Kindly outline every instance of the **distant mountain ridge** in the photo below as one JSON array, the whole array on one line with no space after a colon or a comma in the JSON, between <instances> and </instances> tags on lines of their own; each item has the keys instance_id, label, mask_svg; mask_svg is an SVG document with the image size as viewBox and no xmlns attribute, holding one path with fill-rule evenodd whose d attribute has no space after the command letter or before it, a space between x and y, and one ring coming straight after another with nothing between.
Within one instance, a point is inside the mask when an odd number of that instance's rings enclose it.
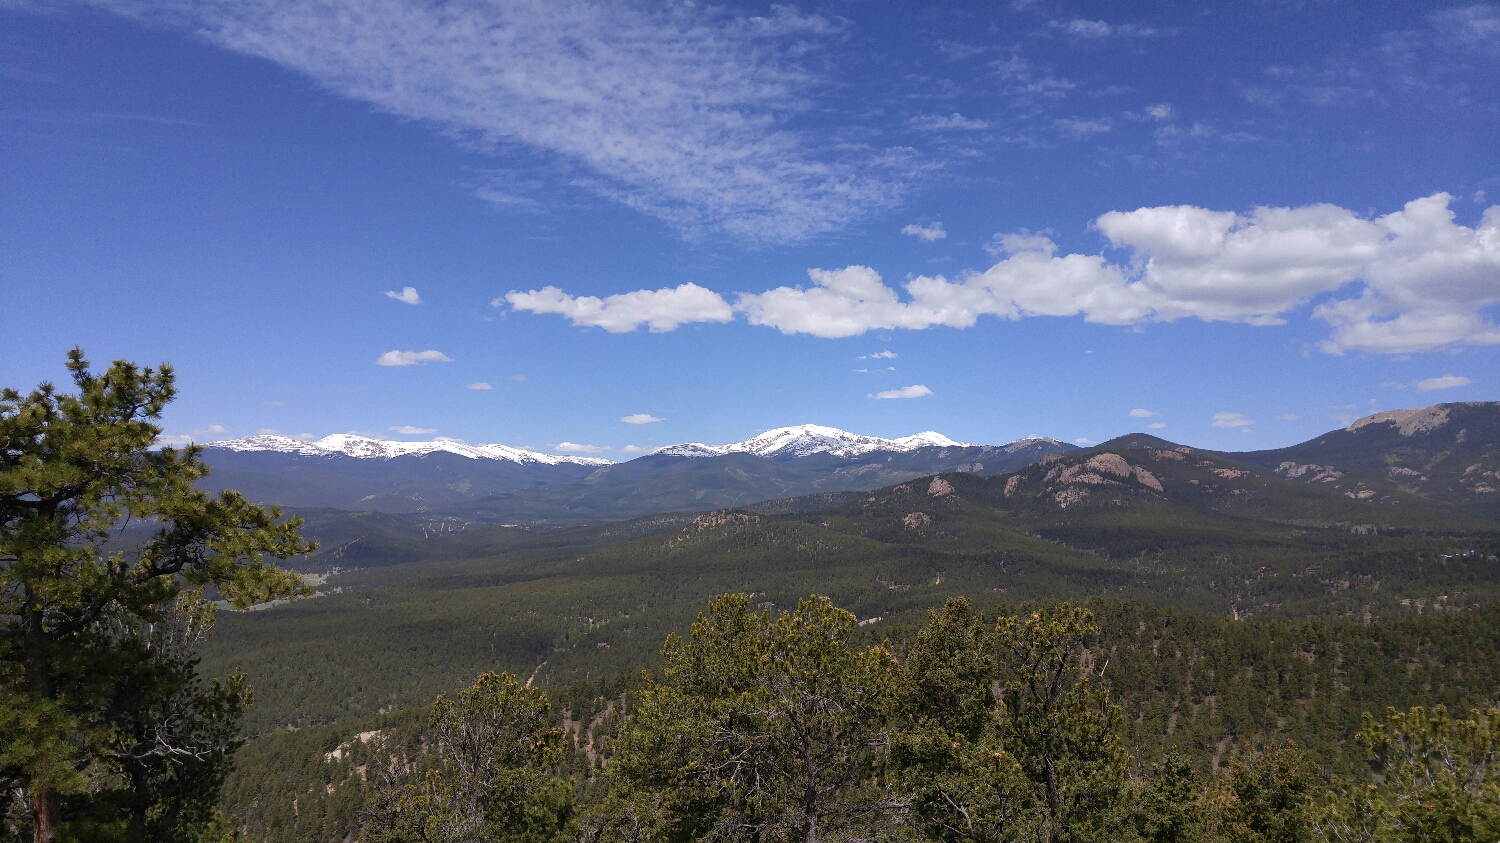
<instances>
[{"instance_id":1,"label":"distant mountain ridge","mask_svg":"<svg viewBox=\"0 0 1500 843\"><path fill-rule=\"evenodd\" d=\"M842 495L949 472L986 476L1023 471L1041 460L1083 453L1082 448L1037 436L998 446L971 445L932 431L891 439L806 424L769 430L745 441L720 445L684 442L626 462L541 454L495 445L473 446L451 440L394 443L343 434L308 444L283 437L254 437L206 446L205 458L215 469L204 488L236 488L258 502L362 511L417 514L461 524L484 523L550 528L623 520L651 514L752 506L785 499L819 495L832 502ZM1113 446L1201 454L1354 501L1403 506L1434 504L1490 521L1500 519L1500 402L1470 402L1377 413L1289 448L1240 453L1197 450L1138 433L1112 440ZM1126 477L1097 459L1096 464L1046 481L1056 505L1094 499L1118 482L1150 492L1152 467Z\"/></svg>"},{"instance_id":2,"label":"distant mountain ridge","mask_svg":"<svg viewBox=\"0 0 1500 843\"><path fill-rule=\"evenodd\" d=\"M502 460L519 464L600 466L612 464L610 460L595 458L545 454L498 444L471 445L455 440L441 438L424 442L383 440L351 434L335 434L310 442L273 434L263 434L244 438L205 443L204 448L243 452L266 452L312 456L340 455L363 459L391 459L403 456L421 456L441 452L472 459Z\"/></svg>"},{"instance_id":3,"label":"distant mountain ridge","mask_svg":"<svg viewBox=\"0 0 1500 843\"><path fill-rule=\"evenodd\" d=\"M1394 500L1398 494L1408 494L1453 507L1473 516L1500 521L1500 402L1443 403L1423 408L1385 411L1361 418L1342 429L1330 431L1311 440L1285 448L1222 455L1280 477L1341 492L1344 496L1362 500Z\"/></svg>"},{"instance_id":4,"label":"distant mountain ridge","mask_svg":"<svg viewBox=\"0 0 1500 843\"><path fill-rule=\"evenodd\" d=\"M721 456L732 453L746 453L765 458L798 458L820 453L847 458L878 451L905 453L925 447L974 447L969 443L957 442L936 431L926 431L909 436L892 439L855 434L835 428L812 424L804 424L773 429L741 442L715 446L694 442L669 446L653 451L653 455L678 456L693 458Z\"/></svg>"},{"instance_id":5,"label":"distant mountain ridge","mask_svg":"<svg viewBox=\"0 0 1500 843\"><path fill-rule=\"evenodd\" d=\"M1012 471L1052 453L1070 453L1079 449L1057 440L1031 437L999 446L972 446L931 430L894 439L857 434L826 426L806 424L773 429L741 442L718 445L687 443L662 448L647 456L620 463L599 459L549 455L498 445L472 445L445 439L423 442L395 442L339 433L310 443L271 434L207 444L203 456L215 471L202 485L213 491L231 487L262 503L448 517L463 521L552 527L623 519L661 512L714 509L811 494L869 489L919 476L952 471L985 474Z\"/></svg>"}]
</instances>

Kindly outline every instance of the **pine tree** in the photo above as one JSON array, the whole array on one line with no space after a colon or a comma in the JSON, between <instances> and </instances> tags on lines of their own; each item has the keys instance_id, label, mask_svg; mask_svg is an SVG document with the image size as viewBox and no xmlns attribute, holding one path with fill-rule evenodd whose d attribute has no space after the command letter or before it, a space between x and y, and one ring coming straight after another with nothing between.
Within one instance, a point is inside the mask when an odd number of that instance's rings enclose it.
<instances>
[{"instance_id":1,"label":"pine tree","mask_svg":"<svg viewBox=\"0 0 1500 843\"><path fill-rule=\"evenodd\" d=\"M0 390L0 741L0 783L37 843L82 836L94 839L187 839L195 825L209 825L217 787L234 744L234 721L250 700L242 676L204 688L197 679L190 645L212 620L200 591L210 587L238 606L305 593L299 577L267 560L308 552L314 547L297 536L297 519L280 524L280 510L259 508L232 491L210 496L194 486L208 472L197 447L152 449L162 429L155 423L176 393L172 367L143 368L118 360L103 374L92 374L81 349L67 355L76 394L64 394L46 382L25 396L13 389Z\"/></svg>"},{"instance_id":2,"label":"pine tree","mask_svg":"<svg viewBox=\"0 0 1500 843\"><path fill-rule=\"evenodd\" d=\"M631 840L642 832L663 840L757 840L766 843L806 843L871 839L896 807L876 781L886 733L885 707L896 665L885 647L857 647L850 639L857 624L853 615L821 597L802 600L795 611L772 618L770 611L753 611L743 593L719 596L693 626L688 640L668 636L661 682L651 684L641 694L609 771L619 788L618 837Z\"/></svg>"}]
</instances>

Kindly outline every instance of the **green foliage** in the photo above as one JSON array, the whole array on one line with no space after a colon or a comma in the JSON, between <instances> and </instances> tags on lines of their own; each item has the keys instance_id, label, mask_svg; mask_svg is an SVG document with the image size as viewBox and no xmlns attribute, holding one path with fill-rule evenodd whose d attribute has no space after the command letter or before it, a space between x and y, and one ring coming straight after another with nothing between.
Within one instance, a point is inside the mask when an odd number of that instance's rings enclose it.
<instances>
[{"instance_id":1,"label":"green foliage","mask_svg":"<svg viewBox=\"0 0 1500 843\"><path fill-rule=\"evenodd\" d=\"M964 600L953 600L921 630L904 666L903 707L908 726L896 737L894 759L911 794L915 818L929 838L945 841L1078 841L1115 839L1124 817L1119 810L1129 758L1118 735L1120 714L1081 666L1097 631L1091 612L1066 605L1020 617L1002 616L990 630Z\"/></svg>"},{"instance_id":2,"label":"green foliage","mask_svg":"<svg viewBox=\"0 0 1500 843\"><path fill-rule=\"evenodd\" d=\"M642 691L609 773L622 790L612 823L616 829L642 829L667 841L708 840L818 841L859 838L878 828L892 807L881 789L872 784L885 734L884 707L896 665L884 647L860 648L850 641L857 620L824 598L811 598L773 620L770 611L753 611L745 594L720 596L693 626L688 641L670 635L665 646L662 679Z\"/></svg>"},{"instance_id":3,"label":"green foliage","mask_svg":"<svg viewBox=\"0 0 1500 843\"><path fill-rule=\"evenodd\" d=\"M550 703L543 693L524 687L513 675L488 673L478 676L471 687L450 698L441 695L434 704L429 722L433 761L421 779L408 764L394 766L370 818L366 838L374 843L443 843L478 840L508 843L542 843L564 839L573 817L573 788L550 773L562 756L562 730L554 725Z\"/></svg>"},{"instance_id":4,"label":"green foliage","mask_svg":"<svg viewBox=\"0 0 1500 843\"><path fill-rule=\"evenodd\" d=\"M206 473L196 448L150 450L161 430L154 423L175 393L170 366L154 370L117 360L104 374L93 374L78 349L67 360L78 393L62 394L46 383L24 396L11 388L0 391L0 650L0 784L11 812L25 814L9 831L49 841L62 835L91 840L187 840L212 819L212 808L234 740L235 721L250 702L243 675L205 687L198 682L193 648L214 621L200 590L210 585L237 605L302 593L300 577L265 560L308 551L293 522L278 524L279 512L263 510L228 491L212 498L193 487ZM128 551L110 547L119 529L129 521L149 525L149 536Z\"/></svg>"},{"instance_id":5,"label":"green foliage","mask_svg":"<svg viewBox=\"0 0 1500 843\"><path fill-rule=\"evenodd\" d=\"M1213 815L1210 824L1219 837L1230 840L1256 841L1260 843L1297 843L1311 839L1310 799L1321 782L1316 762L1310 754L1290 742L1283 747L1253 752L1248 758L1231 765L1228 776L1217 784L1216 791L1211 797Z\"/></svg>"},{"instance_id":6,"label":"green foliage","mask_svg":"<svg viewBox=\"0 0 1500 843\"><path fill-rule=\"evenodd\" d=\"M1454 719L1441 704L1430 712L1419 706L1404 712L1390 709L1383 724L1367 714L1360 738L1382 778L1381 784L1349 788L1330 797L1320 828L1325 839L1340 841L1389 841L1439 843L1490 841L1500 838L1500 709L1474 710L1468 719Z\"/></svg>"},{"instance_id":7,"label":"green foliage","mask_svg":"<svg viewBox=\"0 0 1500 843\"><path fill-rule=\"evenodd\" d=\"M1206 843L1210 838L1206 827L1209 821L1206 785L1196 776L1191 760L1174 751L1159 762L1152 764L1146 774L1138 777L1132 782L1134 793L1129 797L1128 832L1142 843Z\"/></svg>"}]
</instances>

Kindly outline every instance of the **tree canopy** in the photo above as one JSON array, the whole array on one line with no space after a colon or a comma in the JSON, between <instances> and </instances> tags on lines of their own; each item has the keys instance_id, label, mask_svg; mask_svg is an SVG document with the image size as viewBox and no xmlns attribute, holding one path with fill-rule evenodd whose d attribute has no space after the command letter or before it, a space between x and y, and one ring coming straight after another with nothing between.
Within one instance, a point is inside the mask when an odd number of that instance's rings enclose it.
<instances>
[{"instance_id":1,"label":"tree canopy","mask_svg":"<svg viewBox=\"0 0 1500 843\"><path fill-rule=\"evenodd\" d=\"M9 387L0 392L0 783L7 795L7 825L14 836L29 828L34 839L188 840L210 823L219 783L236 740L234 722L251 700L243 676L205 685L198 679L192 647L212 624L213 612L203 596L206 588L239 606L306 593L299 576L270 561L312 550L297 534L298 521L254 505L232 491L210 496L194 486L207 472L196 447L155 449L161 413L176 394L172 367L144 368L118 360L102 373L92 373L82 351L75 348L66 361L76 392L63 393L47 382L25 395Z\"/></svg>"}]
</instances>

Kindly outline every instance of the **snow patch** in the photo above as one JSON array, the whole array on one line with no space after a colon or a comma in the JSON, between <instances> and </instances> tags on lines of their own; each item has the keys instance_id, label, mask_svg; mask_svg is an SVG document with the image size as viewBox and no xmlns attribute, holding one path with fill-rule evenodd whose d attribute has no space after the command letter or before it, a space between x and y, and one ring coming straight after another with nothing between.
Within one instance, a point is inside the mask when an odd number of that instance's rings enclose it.
<instances>
[{"instance_id":1,"label":"snow patch","mask_svg":"<svg viewBox=\"0 0 1500 843\"><path fill-rule=\"evenodd\" d=\"M745 453L767 458L784 457L804 457L825 452L837 457L854 457L877 451L909 452L928 447L972 447L967 443L958 442L932 430L894 439L860 435L827 426L806 424L774 429L741 442L715 446L694 442L669 446L656 450L654 454L700 458Z\"/></svg>"},{"instance_id":2,"label":"snow patch","mask_svg":"<svg viewBox=\"0 0 1500 843\"><path fill-rule=\"evenodd\" d=\"M275 452L309 456L341 455L363 459L387 459L412 455L421 456L438 452L451 453L468 458L506 461L524 465L538 464L543 465L574 464L588 466L603 466L613 464L607 459L544 454L499 444L470 445L454 440L441 438L425 442L404 442L376 439L350 434L334 434L310 443L276 435L260 435L205 444L205 448L217 448L239 452Z\"/></svg>"}]
</instances>

